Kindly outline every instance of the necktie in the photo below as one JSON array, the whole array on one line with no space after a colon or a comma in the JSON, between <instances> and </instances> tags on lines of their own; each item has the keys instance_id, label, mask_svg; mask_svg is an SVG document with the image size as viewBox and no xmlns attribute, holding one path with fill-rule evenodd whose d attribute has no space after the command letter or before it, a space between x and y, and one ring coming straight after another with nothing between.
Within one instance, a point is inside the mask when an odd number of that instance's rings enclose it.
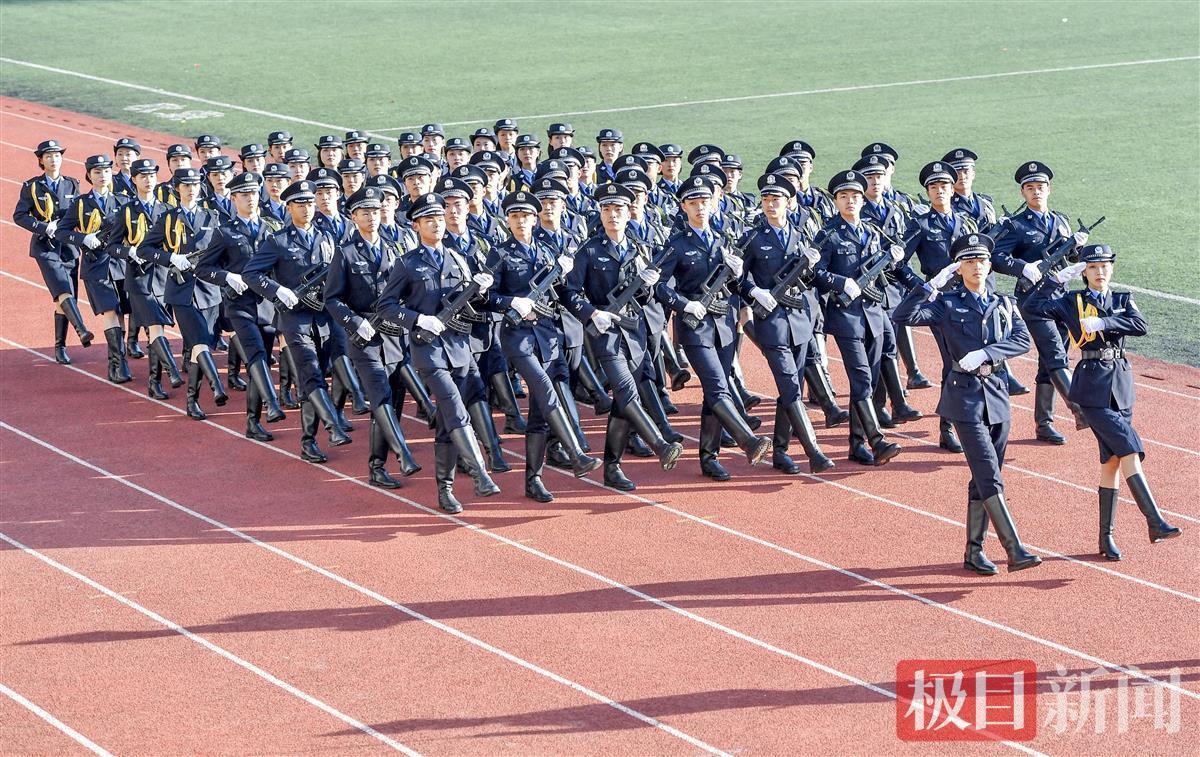
<instances>
[{"instance_id":1,"label":"necktie","mask_svg":"<svg viewBox=\"0 0 1200 757\"><path fill-rule=\"evenodd\" d=\"M375 267L377 268L381 265L382 257L381 245L377 244L370 247L374 262Z\"/></svg>"},{"instance_id":2,"label":"necktie","mask_svg":"<svg viewBox=\"0 0 1200 757\"><path fill-rule=\"evenodd\" d=\"M45 181L46 185L52 194L57 195L58 180L53 180L48 177L46 177Z\"/></svg>"},{"instance_id":3,"label":"necktie","mask_svg":"<svg viewBox=\"0 0 1200 757\"><path fill-rule=\"evenodd\" d=\"M775 232L779 241L781 245L786 252L787 244L787 235L785 229L781 228L777 228Z\"/></svg>"},{"instance_id":4,"label":"necktie","mask_svg":"<svg viewBox=\"0 0 1200 757\"><path fill-rule=\"evenodd\" d=\"M182 211L182 213L186 222L189 226L194 226L195 216L194 211L184 208Z\"/></svg>"},{"instance_id":5,"label":"necktie","mask_svg":"<svg viewBox=\"0 0 1200 757\"><path fill-rule=\"evenodd\" d=\"M141 203L145 214L148 217L153 217L153 212L154 202L152 197L151 200Z\"/></svg>"},{"instance_id":6,"label":"necktie","mask_svg":"<svg viewBox=\"0 0 1200 757\"><path fill-rule=\"evenodd\" d=\"M439 271L443 268L443 256L440 250L436 248L429 248L430 256Z\"/></svg>"},{"instance_id":7,"label":"necktie","mask_svg":"<svg viewBox=\"0 0 1200 757\"><path fill-rule=\"evenodd\" d=\"M259 221L255 221L247 223L247 227L249 231L249 234L252 239L256 239L259 233L261 225Z\"/></svg>"}]
</instances>

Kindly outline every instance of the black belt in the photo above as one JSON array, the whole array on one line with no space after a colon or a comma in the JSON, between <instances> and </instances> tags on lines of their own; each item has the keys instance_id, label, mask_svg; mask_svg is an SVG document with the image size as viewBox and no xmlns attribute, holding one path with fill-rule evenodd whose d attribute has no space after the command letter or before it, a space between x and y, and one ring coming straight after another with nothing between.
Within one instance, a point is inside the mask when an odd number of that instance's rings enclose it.
<instances>
[{"instance_id":1,"label":"black belt","mask_svg":"<svg viewBox=\"0 0 1200 757\"><path fill-rule=\"evenodd\" d=\"M1116 347L1107 347L1102 349L1082 350L1081 353L1083 360L1095 359L1104 361L1111 362L1117 359L1125 359L1125 349Z\"/></svg>"},{"instance_id":2,"label":"black belt","mask_svg":"<svg viewBox=\"0 0 1200 757\"><path fill-rule=\"evenodd\" d=\"M1004 368L1005 364L1004 361L994 362L985 362L975 369L969 371L961 367L956 361L951 367L952 372L968 375L983 377L990 376Z\"/></svg>"}]
</instances>

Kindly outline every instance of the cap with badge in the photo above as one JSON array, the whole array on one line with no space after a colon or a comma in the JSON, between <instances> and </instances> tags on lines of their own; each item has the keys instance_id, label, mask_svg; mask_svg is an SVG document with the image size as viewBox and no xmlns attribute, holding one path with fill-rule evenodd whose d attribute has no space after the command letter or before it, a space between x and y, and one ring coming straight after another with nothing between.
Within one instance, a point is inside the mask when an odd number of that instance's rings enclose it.
<instances>
[{"instance_id":1,"label":"cap with badge","mask_svg":"<svg viewBox=\"0 0 1200 757\"><path fill-rule=\"evenodd\" d=\"M310 181L306 180L302 180L293 183L286 188L281 194L281 198L285 203L296 202L311 202L315 200L315 194L316 186Z\"/></svg>"},{"instance_id":2,"label":"cap with badge","mask_svg":"<svg viewBox=\"0 0 1200 757\"><path fill-rule=\"evenodd\" d=\"M340 173L333 169L322 167L311 170L306 176L306 180L312 183L316 188L331 187L341 190L342 182Z\"/></svg>"},{"instance_id":3,"label":"cap with badge","mask_svg":"<svg viewBox=\"0 0 1200 757\"><path fill-rule=\"evenodd\" d=\"M829 181L827 187L829 194L836 196L839 191L856 191L860 193L865 193L866 189L866 180L858 171L852 170L848 170L835 174Z\"/></svg>"},{"instance_id":4,"label":"cap with badge","mask_svg":"<svg viewBox=\"0 0 1200 757\"><path fill-rule=\"evenodd\" d=\"M927 164L920 170L919 179L921 185L927 187L931 184L939 182L947 182L952 184L957 181L957 171L951 163L943 161L936 161Z\"/></svg>"},{"instance_id":5,"label":"cap with badge","mask_svg":"<svg viewBox=\"0 0 1200 757\"><path fill-rule=\"evenodd\" d=\"M421 143L421 139L418 134L411 132L402 132L398 138L398 144L401 146L419 146Z\"/></svg>"},{"instance_id":6,"label":"cap with badge","mask_svg":"<svg viewBox=\"0 0 1200 757\"><path fill-rule=\"evenodd\" d=\"M220 148L222 144L221 140L214 135L207 134L203 134L196 137L195 146L198 149L202 149Z\"/></svg>"},{"instance_id":7,"label":"cap with badge","mask_svg":"<svg viewBox=\"0 0 1200 757\"><path fill-rule=\"evenodd\" d=\"M452 176L463 180L469 183L476 183L480 185L486 185L488 181L488 177L485 171L477 165L463 165L453 170Z\"/></svg>"},{"instance_id":8,"label":"cap with badge","mask_svg":"<svg viewBox=\"0 0 1200 757\"><path fill-rule=\"evenodd\" d=\"M365 166L362 161L355 159L342 159L337 166L337 172L344 176L348 174L360 174L365 173Z\"/></svg>"},{"instance_id":9,"label":"cap with badge","mask_svg":"<svg viewBox=\"0 0 1200 757\"><path fill-rule=\"evenodd\" d=\"M518 149L531 147L534 148L540 148L540 143L534 135L530 134L523 134L518 136L515 142L515 148Z\"/></svg>"},{"instance_id":10,"label":"cap with badge","mask_svg":"<svg viewBox=\"0 0 1200 757\"><path fill-rule=\"evenodd\" d=\"M1031 161L1021 165L1016 171L1014 177L1017 183L1021 185L1032 182L1039 182L1048 183L1053 179L1054 173L1049 167L1043 163L1036 161Z\"/></svg>"},{"instance_id":11,"label":"cap with badge","mask_svg":"<svg viewBox=\"0 0 1200 757\"><path fill-rule=\"evenodd\" d=\"M672 143L666 143L659 146L663 159L670 158L682 157L683 153L682 147L680 145Z\"/></svg>"},{"instance_id":12,"label":"cap with badge","mask_svg":"<svg viewBox=\"0 0 1200 757\"><path fill-rule=\"evenodd\" d=\"M135 160L131 163L130 174L134 176L141 174L147 174L156 175L159 169L157 163L152 159L145 158Z\"/></svg>"},{"instance_id":13,"label":"cap with badge","mask_svg":"<svg viewBox=\"0 0 1200 757\"><path fill-rule=\"evenodd\" d=\"M193 154L190 148L183 144L171 144L166 150L166 158L169 160L175 158L192 158Z\"/></svg>"},{"instance_id":14,"label":"cap with badge","mask_svg":"<svg viewBox=\"0 0 1200 757\"><path fill-rule=\"evenodd\" d=\"M725 156L725 152L718 146L711 144L702 144L695 147L688 153L687 158L688 162L694 165L699 162L715 162L719 163Z\"/></svg>"},{"instance_id":15,"label":"cap with badge","mask_svg":"<svg viewBox=\"0 0 1200 757\"><path fill-rule=\"evenodd\" d=\"M473 154L470 159L470 164L497 173L501 171L506 163L497 153L490 151L481 151Z\"/></svg>"},{"instance_id":16,"label":"cap with badge","mask_svg":"<svg viewBox=\"0 0 1200 757\"><path fill-rule=\"evenodd\" d=\"M728 153L721 159L720 164L723 169L734 169L740 171L744 169L744 165L739 155L730 153Z\"/></svg>"},{"instance_id":17,"label":"cap with badge","mask_svg":"<svg viewBox=\"0 0 1200 757\"><path fill-rule=\"evenodd\" d=\"M676 193L679 201L685 201L697 198L711 198L713 195L713 186L709 179L702 175L693 175L681 182L680 186Z\"/></svg>"},{"instance_id":18,"label":"cap with badge","mask_svg":"<svg viewBox=\"0 0 1200 757\"><path fill-rule=\"evenodd\" d=\"M573 147L561 147L550 152L552 158L568 163L572 163L577 167L581 167L584 161L584 157L580 149Z\"/></svg>"},{"instance_id":19,"label":"cap with badge","mask_svg":"<svg viewBox=\"0 0 1200 757\"><path fill-rule=\"evenodd\" d=\"M172 175L172 180L176 185L195 184L199 185L202 181L201 173L197 169L191 168L181 168L175 170Z\"/></svg>"},{"instance_id":20,"label":"cap with badge","mask_svg":"<svg viewBox=\"0 0 1200 757\"><path fill-rule=\"evenodd\" d=\"M50 152L65 153L66 149L56 140L51 139L40 142L34 151L36 156L39 158L45 153Z\"/></svg>"},{"instance_id":21,"label":"cap with badge","mask_svg":"<svg viewBox=\"0 0 1200 757\"><path fill-rule=\"evenodd\" d=\"M602 186L597 189L594 195L596 202L601 206L612 204L629 205L633 203L635 199L634 191L622 184L610 183Z\"/></svg>"},{"instance_id":22,"label":"cap with badge","mask_svg":"<svg viewBox=\"0 0 1200 757\"><path fill-rule=\"evenodd\" d=\"M617 158L614 162L614 167L618 169L632 167L644 172L648 171L648 166L646 160L639 156L631 154L626 154Z\"/></svg>"},{"instance_id":23,"label":"cap with badge","mask_svg":"<svg viewBox=\"0 0 1200 757\"><path fill-rule=\"evenodd\" d=\"M318 141L315 145L316 149L343 148L343 141L336 135L324 135L319 137Z\"/></svg>"},{"instance_id":24,"label":"cap with badge","mask_svg":"<svg viewBox=\"0 0 1200 757\"><path fill-rule=\"evenodd\" d=\"M393 178L385 174L379 174L366 180L365 185L379 189L386 194L390 194L398 200L403 193L399 183Z\"/></svg>"},{"instance_id":25,"label":"cap with badge","mask_svg":"<svg viewBox=\"0 0 1200 757\"><path fill-rule=\"evenodd\" d=\"M633 191L649 192L652 188L652 184L648 175L642 170L636 167L625 167L618 170L615 177L617 183Z\"/></svg>"},{"instance_id":26,"label":"cap with badge","mask_svg":"<svg viewBox=\"0 0 1200 757\"><path fill-rule=\"evenodd\" d=\"M436 187L436 191L441 194L444 198L457 197L470 201L473 196L473 189L467 182L459 178L450 176L441 178L438 182Z\"/></svg>"},{"instance_id":27,"label":"cap with badge","mask_svg":"<svg viewBox=\"0 0 1200 757\"><path fill-rule=\"evenodd\" d=\"M267 140L267 144L271 146L291 144L295 141L289 131L274 131L269 133Z\"/></svg>"},{"instance_id":28,"label":"cap with badge","mask_svg":"<svg viewBox=\"0 0 1200 757\"><path fill-rule=\"evenodd\" d=\"M870 155L879 155L888 159L891 163L895 163L899 157L899 153L892 147L886 143L878 142L864 147L860 154L863 157Z\"/></svg>"},{"instance_id":29,"label":"cap with badge","mask_svg":"<svg viewBox=\"0 0 1200 757\"><path fill-rule=\"evenodd\" d=\"M427 123L421 127L421 136L438 136L445 137L445 132L444 127L439 123Z\"/></svg>"},{"instance_id":30,"label":"cap with badge","mask_svg":"<svg viewBox=\"0 0 1200 757\"><path fill-rule=\"evenodd\" d=\"M264 179L289 179L290 175L286 165L279 163L270 163L265 166L263 173Z\"/></svg>"},{"instance_id":31,"label":"cap with badge","mask_svg":"<svg viewBox=\"0 0 1200 757\"><path fill-rule=\"evenodd\" d=\"M427 193L417 198L412 204L406 214L407 218L412 221L425 217L445 214L445 201L443 197L436 193Z\"/></svg>"},{"instance_id":32,"label":"cap with badge","mask_svg":"<svg viewBox=\"0 0 1200 757\"><path fill-rule=\"evenodd\" d=\"M420 156L412 156L403 160L399 165L397 171L402 179L406 179L411 176L426 175L432 175L434 172L434 165L428 160Z\"/></svg>"},{"instance_id":33,"label":"cap with badge","mask_svg":"<svg viewBox=\"0 0 1200 757\"><path fill-rule=\"evenodd\" d=\"M585 161L588 159L595 160L596 156L595 151L590 147L586 145L580 145L576 150Z\"/></svg>"},{"instance_id":34,"label":"cap with badge","mask_svg":"<svg viewBox=\"0 0 1200 757\"><path fill-rule=\"evenodd\" d=\"M966 148L955 148L944 155L940 160L948 162L956 169L961 169L974 166L975 162L978 158L977 154Z\"/></svg>"},{"instance_id":35,"label":"cap with badge","mask_svg":"<svg viewBox=\"0 0 1200 757\"><path fill-rule=\"evenodd\" d=\"M85 171L89 172L94 169L101 168L111 168L113 164L112 159L107 155L93 155L85 159Z\"/></svg>"},{"instance_id":36,"label":"cap with badge","mask_svg":"<svg viewBox=\"0 0 1200 757\"><path fill-rule=\"evenodd\" d=\"M784 145L781 149L779 155L784 156L798 160L805 160L812 162L815 158L815 149L808 143L802 140L792 140Z\"/></svg>"},{"instance_id":37,"label":"cap with badge","mask_svg":"<svg viewBox=\"0 0 1200 757\"><path fill-rule=\"evenodd\" d=\"M724 188L728 180L727 174L719 167L715 163L707 162L701 162L694 165L690 175L694 176L698 176L707 180L712 184L714 189Z\"/></svg>"},{"instance_id":38,"label":"cap with badge","mask_svg":"<svg viewBox=\"0 0 1200 757\"><path fill-rule=\"evenodd\" d=\"M471 151L471 147L466 140L460 137L455 137L447 140L445 147L445 152L458 151L469 152Z\"/></svg>"},{"instance_id":39,"label":"cap with badge","mask_svg":"<svg viewBox=\"0 0 1200 757\"><path fill-rule=\"evenodd\" d=\"M244 145L239 152L240 159L244 161L249 158L261 157L265 157L267 153L266 146L256 143L252 144Z\"/></svg>"},{"instance_id":40,"label":"cap with badge","mask_svg":"<svg viewBox=\"0 0 1200 757\"><path fill-rule=\"evenodd\" d=\"M205 171L210 173L215 172L228 171L232 171L234 167L232 159L224 155L212 156L206 160L204 165Z\"/></svg>"},{"instance_id":41,"label":"cap with badge","mask_svg":"<svg viewBox=\"0 0 1200 757\"><path fill-rule=\"evenodd\" d=\"M769 162L766 168L766 174L781 173L799 180L802 175L802 171L798 161L790 156L779 156Z\"/></svg>"},{"instance_id":42,"label":"cap with badge","mask_svg":"<svg viewBox=\"0 0 1200 757\"><path fill-rule=\"evenodd\" d=\"M639 157L645 161L660 163L664 156L663 151L657 146L648 142L638 142L631 148L631 154Z\"/></svg>"},{"instance_id":43,"label":"cap with badge","mask_svg":"<svg viewBox=\"0 0 1200 757\"><path fill-rule=\"evenodd\" d=\"M532 190L534 194L539 200L546 199L564 199L569 192L568 188L564 182L556 178L544 177L535 180Z\"/></svg>"},{"instance_id":44,"label":"cap with badge","mask_svg":"<svg viewBox=\"0 0 1200 757\"><path fill-rule=\"evenodd\" d=\"M114 153L119 150L124 149L130 149L140 154L142 150L141 146L137 141L132 138L126 137L122 137L117 140L114 146Z\"/></svg>"},{"instance_id":45,"label":"cap with badge","mask_svg":"<svg viewBox=\"0 0 1200 757\"><path fill-rule=\"evenodd\" d=\"M367 136L363 132L356 130L351 130L346 132L343 141L345 145L361 143L366 143L369 141Z\"/></svg>"},{"instance_id":46,"label":"cap with badge","mask_svg":"<svg viewBox=\"0 0 1200 757\"><path fill-rule=\"evenodd\" d=\"M596 138L597 143L611 142L624 143L623 134L619 130L608 128L600 130Z\"/></svg>"},{"instance_id":47,"label":"cap with badge","mask_svg":"<svg viewBox=\"0 0 1200 757\"><path fill-rule=\"evenodd\" d=\"M786 198L794 197L796 193L794 186L787 176L779 173L768 173L759 178L757 184L760 195L765 196L771 195L782 196Z\"/></svg>"},{"instance_id":48,"label":"cap with badge","mask_svg":"<svg viewBox=\"0 0 1200 757\"><path fill-rule=\"evenodd\" d=\"M507 194L502 203L502 209L505 215L523 212L537 214L541 212L542 206L540 202L534 194L526 191L520 191Z\"/></svg>"},{"instance_id":49,"label":"cap with badge","mask_svg":"<svg viewBox=\"0 0 1200 757\"><path fill-rule=\"evenodd\" d=\"M518 131L517 123L512 118L501 118L494 123L494 132L507 131Z\"/></svg>"},{"instance_id":50,"label":"cap with badge","mask_svg":"<svg viewBox=\"0 0 1200 757\"><path fill-rule=\"evenodd\" d=\"M359 209L378 209L382 207L382 191L376 187L368 186L364 186L355 192L348 198L346 203L348 211L352 213Z\"/></svg>"},{"instance_id":51,"label":"cap with badge","mask_svg":"<svg viewBox=\"0 0 1200 757\"><path fill-rule=\"evenodd\" d=\"M858 172L865 176L887 173L889 166L889 161L886 157L879 154L871 154L862 157L852 165L853 170Z\"/></svg>"},{"instance_id":52,"label":"cap with badge","mask_svg":"<svg viewBox=\"0 0 1200 757\"><path fill-rule=\"evenodd\" d=\"M472 144L478 139L483 138L490 139L494 144L497 140L496 136L492 129L485 127L481 127L472 132L470 139L471 139Z\"/></svg>"},{"instance_id":53,"label":"cap with badge","mask_svg":"<svg viewBox=\"0 0 1200 757\"><path fill-rule=\"evenodd\" d=\"M306 150L299 148L293 148L286 151L284 157L285 162L289 164L296 163L309 163L311 162L309 154Z\"/></svg>"},{"instance_id":54,"label":"cap with badge","mask_svg":"<svg viewBox=\"0 0 1200 757\"><path fill-rule=\"evenodd\" d=\"M230 193L238 193L242 192L251 193L257 193L261 185L259 174L252 172L243 172L232 179L227 186Z\"/></svg>"},{"instance_id":55,"label":"cap with badge","mask_svg":"<svg viewBox=\"0 0 1200 757\"><path fill-rule=\"evenodd\" d=\"M990 236L983 234L971 234L961 236L952 242L950 251L951 255L956 262L961 261L980 259L990 259L994 246L994 241Z\"/></svg>"},{"instance_id":56,"label":"cap with badge","mask_svg":"<svg viewBox=\"0 0 1200 757\"><path fill-rule=\"evenodd\" d=\"M540 162L538 165L535 174L535 179L550 178L565 181L568 177L568 169L567 164L563 161L555 159Z\"/></svg>"},{"instance_id":57,"label":"cap with badge","mask_svg":"<svg viewBox=\"0 0 1200 757\"><path fill-rule=\"evenodd\" d=\"M378 143L369 143L366 149L365 157L372 158L391 157L391 151L386 145Z\"/></svg>"},{"instance_id":58,"label":"cap with badge","mask_svg":"<svg viewBox=\"0 0 1200 757\"><path fill-rule=\"evenodd\" d=\"M1114 263L1117 256L1108 244L1091 244L1082 246L1079 250L1079 261L1083 263Z\"/></svg>"},{"instance_id":59,"label":"cap with badge","mask_svg":"<svg viewBox=\"0 0 1200 757\"><path fill-rule=\"evenodd\" d=\"M567 136L573 136L575 132L570 123L551 123L547 130L547 136L550 137L558 135Z\"/></svg>"}]
</instances>

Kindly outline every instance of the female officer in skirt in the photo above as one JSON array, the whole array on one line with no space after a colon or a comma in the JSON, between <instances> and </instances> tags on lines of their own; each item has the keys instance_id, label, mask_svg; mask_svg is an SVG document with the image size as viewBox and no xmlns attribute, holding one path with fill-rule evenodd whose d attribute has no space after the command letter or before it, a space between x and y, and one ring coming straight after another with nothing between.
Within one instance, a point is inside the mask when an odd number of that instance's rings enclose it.
<instances>
[{"instance_id":1,"label":"female officer in skirt","mask_svg":"<svg viewBox=\"0 0 1200 757\"><path fill-rule=\"evenodd\" d=\"M1081 248L1079 262L1043 280L1026 303L1026 310L1056 321L1069 331L1071 343L1079 347L1082 357L1075 371L1068 399L1079 405L1098 443L1100 457L1099 496L1099 554L1112 562L1123 559L1112 537L1121 476L1125 478L1134 499L1146 520L1151 543L1179 536L1182 531L1163 520L1140 464L1146 453L1132 422L1135 399L1133 373L1124 351L1125 337L1146 335L1147 323L1128 293L1109 290L1116 255L1108 245L1088 245ZM1054 291L1082 274L1086 289L1056 296Z\"/></svg>"},{"instance_id":2,"label":"female officer in skirt","mask_svg":"<svg viewBox=\"0 0 1200 757\"><path fill-rule=\"evenodd\" d=\"M57 140L44 140L34 151L43 173L23 183L13 215L14 223L31 232L29 254L38 264L44 282L54 301L55 359L62 364L71 364L64 346L68 323L74 327L83 346L90 346L93 336L84 323L76 301L78 285L78 252L73 246L61 244L54 236L68 206L79 192L79 180L61 175L61 167L65 148Z\"/></svg>"}]
</instances>

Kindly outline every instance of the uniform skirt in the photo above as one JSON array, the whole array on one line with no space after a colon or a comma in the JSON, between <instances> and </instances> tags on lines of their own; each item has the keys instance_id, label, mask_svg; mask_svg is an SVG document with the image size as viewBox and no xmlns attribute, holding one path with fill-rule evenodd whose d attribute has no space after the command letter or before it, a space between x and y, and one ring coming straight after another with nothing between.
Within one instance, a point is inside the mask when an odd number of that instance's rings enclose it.
<instances>
[{"instance_id":1,"label":"uniform skirt","mask_svg":"<svg viewBox=\"0 0 1200 757\"><path fill-rule=\"evenodd\" d=\"M137 273L137 267L131 263L124 283L130 311L133 316L134 322L141 326L173 326L174 321L164 305L160 296L154 294L154 268L145 274Z\"/></svg>"},{"instance_id":2,"label":"uniform skirt","mask_svg":"<svg viewBox=\"0 0 1200 757\"><path fill-rule=\"evenodd\" d=\"M84 279L84 284L92 310L95 315L115 311L120 314L127 314L129 310L128 300L124 295L123 286L109 277L96 281Z\"/></svg>"},{"instance_id":3,"label":"uniform skirt","mask_svg":"<svg viewBox=\"0 0 1200 757\"><path fill-rule=\"evenodd\" d=\"M175 305L172 309L185 344L188 349L198 345L203 345L211 348L215 345L214 330L219 315L219 305L207 308L197 308L192 305Z\"/></svg>"},{"instance_id":4,"label":"uniform skirt","mask_svg":"<svg viewBox=\"0 0 1200 757\"><path fill-rule=\"evenodd\" d=\"M1082 407L1082 411L1098 443L1100 462L1105 463L1114 456L1119 458L1135 453L1144 460L1145 454L1141 439L1132 425L1133 408L1122 410L1111 408Z\"/></svg>"},{"instance_id":5,"label":"uniform skirt","mask_svg":"<svg viewBox=\"0 0 1200 757\"><path fill-rule=\"evenodd\" d=\"M55 253L53 256L36 256L35 259L40 270L44 282L52 298L56 301L64 294L76 296L77 292L78 272L78 260L64 261Z\"/></svg>"}]
</instances>

